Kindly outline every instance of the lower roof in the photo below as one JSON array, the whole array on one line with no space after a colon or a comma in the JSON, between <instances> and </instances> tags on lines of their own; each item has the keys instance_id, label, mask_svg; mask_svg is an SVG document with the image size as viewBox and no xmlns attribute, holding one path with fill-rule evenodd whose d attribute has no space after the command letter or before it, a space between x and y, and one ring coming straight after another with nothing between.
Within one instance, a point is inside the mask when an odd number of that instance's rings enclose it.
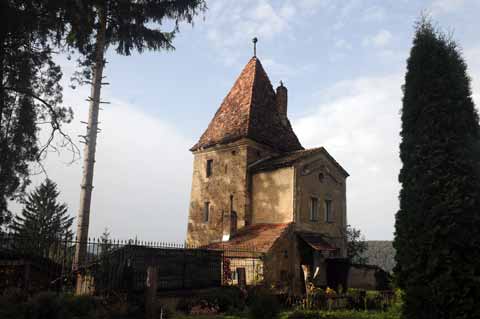
<instances>
[{"instance_id":1,"label":"lower roof","mask_svg":"<svg viewBox=\"0 0 480 319\"><path fill-rule=\"evenodd\" d=\"M296 163L311 156L322 153L337 167L338 167L345 176L349 176L348 172L328 153L324 147L320 147L308 149L295 151L267 158L256 162L249 166L249 170L253 173L263 171L268 171L291 166Z\"/></svg>"},{"instance_id":2,"label":"lower roof","mask_svg":"<svg viewBox=\"0 0 480 319\"><path fill-rule=\"evenodd\" d=\"M265 253L269 251L277 240L281 237L292 223L270 224L263 223L249 226L243 228L234 235L228 241L209 244L204 248L215 249L244 251L251 251ZM329 243L322 234L309 232L297 232L295 233L313 249L319 251L334 251L338 248Z\"/></svg>"},{"instance_id":3,"label":"lower roof","mask_svg":"<svg viewBox=\"0 0 480 319\"><path fill-rule=\"evenodd\" d=\"M329 243L327 241L322 235L317 233L303 232L297 232L297 235L305 241L309 246L315 250L320 251L335 251L338 249Z\"/></svg>"},{"instance_id":4,"label":"lower roof","mask_svg":"<svg viewBox=\"0 0 480 319\"><path fill-rule=\"evenodd\" d=\"M241 250L242 249L260 252L268 252L275 242L287 229L291 223L283 223L279 224L256 224L244 227L231 237L229 241L223 242L213 243L206 246L206 248L215 249L237 249Z\"/></svg>"}]
</instances>

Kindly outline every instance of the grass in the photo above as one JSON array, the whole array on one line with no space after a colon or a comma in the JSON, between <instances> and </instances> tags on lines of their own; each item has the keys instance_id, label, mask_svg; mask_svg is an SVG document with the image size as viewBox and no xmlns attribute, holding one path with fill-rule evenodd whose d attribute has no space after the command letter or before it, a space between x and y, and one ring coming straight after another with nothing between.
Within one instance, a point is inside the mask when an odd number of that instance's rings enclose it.
<instances>
[{"instance_id":1,"label":"grass","mask_svg":"<svg viewBox=\"0 0 480 319\"><path fill-rule=\"evenodd\" d=\"M317 311L313 310L309 311L300 311L296 313L299 315L304 315L295 317L297 319L304 318L311 319L400 319L400 311L395 307L391 307L393 308L386 312L374 311L352 311L348 310L328 311ZM179 315L174 317L174 319L248 319L248 314L242 315L225 315L195 316ZM290 315L294 314L294 311L288 311L286 312L282 312L279 319L288 319Z\"/></svg>"}]
</instances>

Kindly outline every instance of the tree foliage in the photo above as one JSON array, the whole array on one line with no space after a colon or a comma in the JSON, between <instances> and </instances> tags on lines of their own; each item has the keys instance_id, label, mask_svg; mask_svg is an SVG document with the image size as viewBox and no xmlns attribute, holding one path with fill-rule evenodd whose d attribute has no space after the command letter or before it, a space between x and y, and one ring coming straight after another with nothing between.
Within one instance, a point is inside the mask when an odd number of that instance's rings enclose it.
<instances>
[{"instance_id":1,"label":"tree foliage","mask_svg":"<svg viewBox=\"0 0 480 319\"><path fill-rule=\"evenodd\" d=\"M90 214L91 197L93 182L99 110L101 101L101 88L103 84L103 74L105 63L105 53L110 46L116 46L116 52L125 55L129 55L133 49L141 52L145 49L152 50L173 49L172 41L182 20L192 24L195 14L206 9L204 0L180 0L170 1L148 0L139 1L131 0L87 0L82 3L84 7L83 15L89 17L89 23L77 29L79 34L71 33L69 44L76 48L82 55L79 61L83 69L74 77L81 83L87 82L92 86L90 98L89 117L85 139L83 172L78 219L77 234L80 244L76 247L74 269L84 262L87 253L86 240L88 236L88 230ZM165 32L160 29L166 21L174 24L170 31ZM74 42L77 38L86 39L86 41Z\"/></svg>"},{"instance_id":2,"label":"tree foliage","mask_svg":"<svg viewBox=\"0 0 480 319\"><path fill-rule=\"evenodd\" d=\"M168 1L154 0L137 1L133 0L83 0L80 6L75 7L76 12L81 12L80 18L72 14L67 15L71 25L66 36L66 45L78 51L81 55L78 61L81 68L74 78L81 84L90 79L92 74L92 67L95 63L95 54L98 46L97 35L101 27L100 12L106 16L105 42L101 44L108 48L113 47L117 54L129 56L134 51L141 53L146 50L174 50L173 41L178 31L181 22L193 23L194 17L206 10L206 4L204 0L172 0ZM70 13L70 8L65 11Z\"/></svg>"},{"instance_id":3,"label":"tree foliage","mask_svg":"<svg viewBox=\"0 0 480 319\"><path fill-rule=\"evenodd\" d=\"M399 285L405 290L404 318L480 318L480 309L477 304L480 299L480 207L479 143L480 139L479 119L471 95L470 80L467 74L467 66L455 42L436 30L428 20L422 19L418 24L407 64L403 99L400 155L403 166L398 177L402 186L400 194L400 208L396 216L396 230L394 244L397 264L395 270Z\"/></svg>"},{"instance_id":4,"label":"tree foliage","mask_svg":"<svg viewBox=\"0 0 480 319\"><path fill-rule=\"evenodd\" d=\"M71 108L62 107L62 89L60 82L62 75L61 68L53 61L54 49L62 46L62 35L66 32L64 20L67 16L63 0L6 0L0 2L0 227L6 223L11 215L7 208L8 200L16 199L23 195L26 187L29 183L29 164L42 159L57 133L61 136L60 146L69 146L75 151L75 146L61 128L63 123L68 123L72 118ZM38 137L41 126L49 126L51 133L47 141L40 141Z\"/></svg>"},{"instance_id":5,"label":"tree foliage","mask_svg":"<svg viewBox=\"0 0 480 319\"><path fill-rule=\"evenodd\" d=\"M51 245L57 242L61 239L72 239L72 233L71 228L74 218L69 216L66 203L58 203L58 194L57 186L54 182L47 178L44 183L37 187L33 192L29 194L24 207L20 215L15 216L11 228L20 240L28 242L31 247L34 247L37 252L45 254Z\"/></svg>"},{"instance_id":6,"label":"tree foliage","mask_svg":"<svg viewBox=\"0 0 480 319\"><path fill-rule=\"evenodd\" d=\"M360 230L350 226L351 225L347 225L346 233L347 237L347 258L353 263L362 264L366 264L368 261L368 257L365 256L365 252L367 251L368 245L366 241L364 236L362 235Z\"/></svg>"},{"instance_id":7,"label":"tree foliage","mask_svg":"<svg viewBox=\"0 0 480 319\"><path fill-rule=\"evenodd\" d=\"M191 23L195 15L206 8L204 0L145 0L141 1L129 0L88 0L76 1L54 0L0 0L0 228L10 220L11 216L7 206L8 201L22 197L30 180L30 163L42 160L50 146L58 149L51 143L58 134L61 138L56 146L68 146L76 155L78 148L62 130L62 125L72 120L72 110L62 106L61 68L54 62L54 54L60 52L80 52L80 70L75 77L81 84L90 79L96 46L96 35L99 28L99 8L103 8L107 16L107 22L105 47L113 46L119 54L128 55L134 50L141 52L146 49L150 50L173 49L172 41L182 20ZM51 127L48 141L39 141L38 134L42 125ZM160 29L167 21L172 22L170 30L165 32Z\"/></svg>"}]
</instances>

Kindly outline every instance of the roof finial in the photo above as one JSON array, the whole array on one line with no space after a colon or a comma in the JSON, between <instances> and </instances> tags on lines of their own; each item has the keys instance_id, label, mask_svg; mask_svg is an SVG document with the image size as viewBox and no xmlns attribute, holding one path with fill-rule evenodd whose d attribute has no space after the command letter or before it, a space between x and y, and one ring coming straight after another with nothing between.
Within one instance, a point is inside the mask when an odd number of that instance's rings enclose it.
<instances>
[{"instance_id":1,"label":"roof finial","mask_svg":"<svg viewBox=\"0 0 480 319\"><path fill-rule=\"evenodd\" d=\"M254 37L252 40L254 47L254 57L256 57L256 44L258 41L257 37Z\"/></svg>"}]
</instances>

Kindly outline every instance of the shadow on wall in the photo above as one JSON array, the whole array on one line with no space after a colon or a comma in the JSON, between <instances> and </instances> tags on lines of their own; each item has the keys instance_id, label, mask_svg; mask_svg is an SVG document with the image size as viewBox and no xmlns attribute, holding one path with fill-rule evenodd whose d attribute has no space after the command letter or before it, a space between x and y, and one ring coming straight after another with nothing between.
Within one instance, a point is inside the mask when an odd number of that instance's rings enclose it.
<instances>
[{"instance_id":1,"label":"shadow on wall","mask_svg":"<svg viewBox=\"0 0 480 319\"><path fill-rule=\"evenodd\" d=\"M252 195L253 219L254 223L284 223L293 221L293 175L291 169L282 169L277 171L257 173L252 178Z\"/></svg>"}]
</instances>

